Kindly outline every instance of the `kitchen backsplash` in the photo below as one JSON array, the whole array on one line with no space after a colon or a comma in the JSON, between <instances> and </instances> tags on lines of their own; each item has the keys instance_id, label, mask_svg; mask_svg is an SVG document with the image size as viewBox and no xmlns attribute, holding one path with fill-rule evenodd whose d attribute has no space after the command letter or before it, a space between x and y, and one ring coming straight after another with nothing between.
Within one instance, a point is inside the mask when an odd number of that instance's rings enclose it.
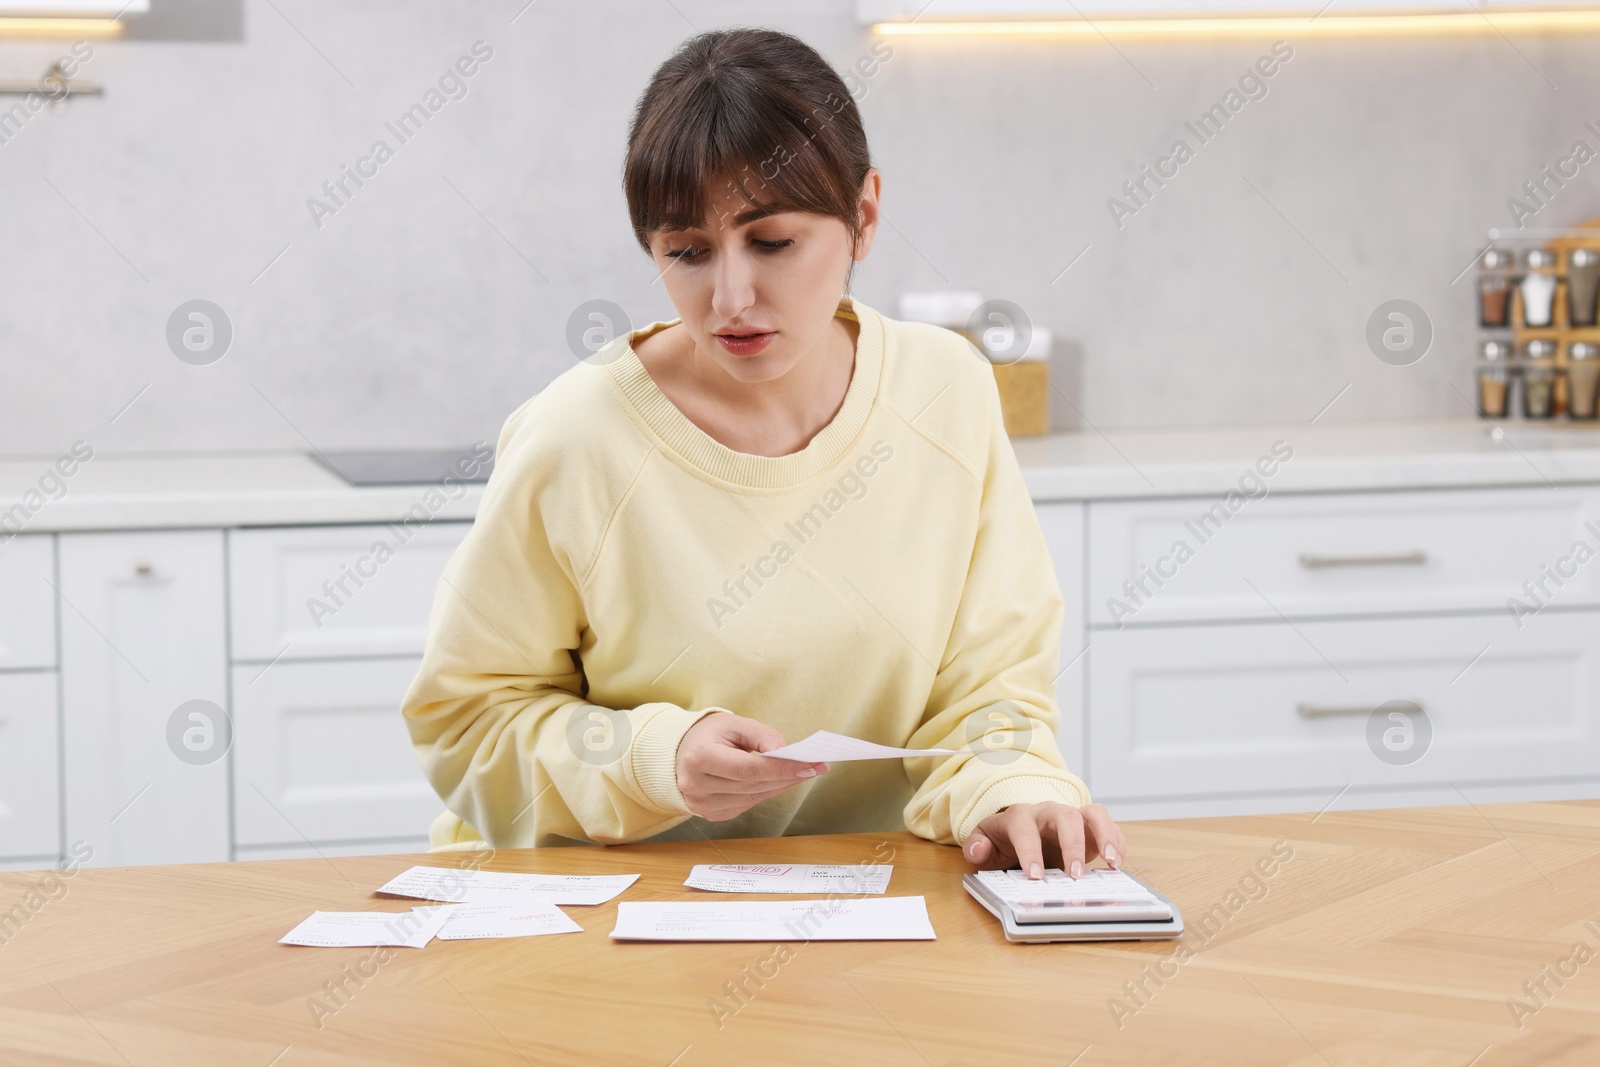
<instances>
[{"instance_id":1,"label":"kitchen backsplash","mask_svg":"<svg viewBox=\"0 0 1600 1067\"><path fill-rule=\"evenodd\" d=\"M1434 418L1471 417L1477 342L1473 262L1488 227L1518 225L1510 206L1529 175L1568 152L1600 100L1592 37L1331 40L1176 43L874 39L856 27L851 2L633 4L624 38L603 5L497 5L401 0L382 6L247 4L243 42L96 42L80 73L107 88L9 129L0 148L0 347L8 364L0 453L55 453L83 438L99 449L436 447L492 437L509 410L570 365L573 314L588 301L610 301L636 326L674 314L630 232L618 180L627 116L649 70L696 26L769 23L803 34L852 77L883 181L885 223L854 287L859 298L891 315L906 290L964 289L1016 303L1052 332L1052 418L1058 428ZM1432 323L1427 356L1402 367L1374 356L1366 332L1376 308L1411 300ZM1582 167L1528 225L1558 225L1600 213L1600 168ZM66 43L0 42L0 77L33 77L70 48ZM1274 73L1245 85L1247 102L1223 123L1202 121L1268 57Z\"/></svg>"}]
</instances>

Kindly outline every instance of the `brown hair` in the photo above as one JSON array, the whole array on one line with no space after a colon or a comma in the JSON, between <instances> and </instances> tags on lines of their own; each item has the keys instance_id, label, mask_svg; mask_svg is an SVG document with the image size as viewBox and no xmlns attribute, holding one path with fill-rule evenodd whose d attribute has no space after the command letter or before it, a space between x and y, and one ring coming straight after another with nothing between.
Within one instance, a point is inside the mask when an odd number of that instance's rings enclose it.
<instances>
[{"instance_id":1,"label":"brown hair","mask_svg":"<svg viewBox=\"0 0 1600 1067\"><path fill-rule=\"evenodd\" d=\"M650 235L661 229L684 229L708 224L708 185L724 180L750 202L837 218L847 226L853 247L860 234L859 196L871 162L860 114L843 80L816 50L795 36L777 30L741 28L702 33L686 41L657 69L637 103L629 130L623 182L635 238L648 253Z\"/></svg>"}]
</instances>

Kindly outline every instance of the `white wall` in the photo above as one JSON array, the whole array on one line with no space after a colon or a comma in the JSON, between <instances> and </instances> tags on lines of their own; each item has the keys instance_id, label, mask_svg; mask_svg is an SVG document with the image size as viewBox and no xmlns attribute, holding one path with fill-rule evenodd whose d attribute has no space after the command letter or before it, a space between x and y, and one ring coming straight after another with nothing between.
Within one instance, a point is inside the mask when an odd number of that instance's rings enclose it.
<instances>
[{"instance_id":1,"label":"white wall","mask_svg":"<svg viewBox=\"0 0 1600 1067\"><path fill-rule=\"evenodd\" d=\"M243 43L102 42L82 72L108 91L36 117L0 148L0 452L54 452L80 436L108 449L427 446L492 436L509 410L569 365L565 321L579 302L602 296L624 305L638 324L673 315L628 227L618 179L627 115L652 68L688 33L725 24L769 24L797 31L843 67L871 49L847 2L537 1L512 23L524 0L247 3ZM902 290L950 284L1016 300L1064 339L1057 372L1071 400L1099 427L1307 420L1349 384L1327 421L1470 416L1471 275L1452 285L1521 184L1600 123L1600 75L1592 39L1486 36L1442 40L1304 40L1269 85L1142 210L1115 228L1105 202L1268 49L1269 41L1166 43L893 39L894 56L868 84L862 105L885 184L886 227L856 286L860 298L892 314ZM319 231L305 203L481 37L496 50L461 100L449 104ZM1385 366L1365 348L1365 320L1378 303L1401 296L1421 303L1438 327L1432 353L1412 368ZM165 321L179 303L202 296L224 307L236 328L232 350L214 366L186 366L166 350ZM1535 221L1563 223L1600 213L1596 163ZM66 45L0 41L0 77L33 77Z\"/></svg>"}]
</instances>

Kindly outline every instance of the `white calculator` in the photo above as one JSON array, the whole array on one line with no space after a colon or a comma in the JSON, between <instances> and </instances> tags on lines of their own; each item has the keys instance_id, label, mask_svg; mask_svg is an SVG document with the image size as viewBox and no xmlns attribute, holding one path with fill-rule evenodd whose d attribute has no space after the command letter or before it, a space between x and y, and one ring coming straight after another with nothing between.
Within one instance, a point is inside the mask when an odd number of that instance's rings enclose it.
<instances>
[{"instance_id":1,"label":"white calculator","mask_svg":"<svg viewBox=\"0 0 1600 1067\"><path fill-rule=\"evenodd\" d=\"M1173 939L1183 934L1182 914L1173 903L1127 872L1095 867L1076 880L1057 868L1045 871L1043 879L1030 879L1020 870L971 872L963 876L963 887L1001 922L1008 941L1031 942Z\"/></svg>"}]
</instances>

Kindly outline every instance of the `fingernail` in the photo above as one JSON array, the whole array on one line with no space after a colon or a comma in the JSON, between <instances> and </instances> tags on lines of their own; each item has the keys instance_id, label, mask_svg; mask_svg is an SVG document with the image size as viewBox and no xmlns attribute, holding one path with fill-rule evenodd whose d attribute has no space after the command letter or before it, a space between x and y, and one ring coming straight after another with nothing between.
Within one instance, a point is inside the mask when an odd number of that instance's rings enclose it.
<instances>
[{"instance_id":1,"label":"fingernail","mask_svg":"<svg viewBox=\"0 0 1600 1067\"><path fill-rule=\"evenodd\" d=\"M1107 846L1104 850L1104 855L1108 863L1111 867L1116 868L1120 862L1120 858L1116 849L1111 846Z\"/></svg>"},{"instance_id":2,"label":"fingernail","mask_svg":"<svg viewBox=\"0 0 1600 1067\"><path fill-rule=\"evenodd\" d=\"M1038 879L1042 877L1042 866L1038 863L1033 863L1029 868L1029 877L1033 879Z\"/></svg>"},{"instance_id":3,"label":"fingernail","mask_svg":"<svg viewBox=\"0 0 1600 1067\"><path fill-rule=\"evenodd\" d=\"M1071 877L1076 880L1082 877L1084 867L1081 861L1074 860L1071 865Z\"/></svg>"},{"instance_id":4,"label":"fingernail","mask_svg":"<svg viewBox=\"0 0 1600 1067\"><path fill-rule=\"evenodd\" d=\"M797 772L796 777L803 779L810 778L816 776L817 772L814 770L808 767Z\"/></svg>"}]
</instances>

